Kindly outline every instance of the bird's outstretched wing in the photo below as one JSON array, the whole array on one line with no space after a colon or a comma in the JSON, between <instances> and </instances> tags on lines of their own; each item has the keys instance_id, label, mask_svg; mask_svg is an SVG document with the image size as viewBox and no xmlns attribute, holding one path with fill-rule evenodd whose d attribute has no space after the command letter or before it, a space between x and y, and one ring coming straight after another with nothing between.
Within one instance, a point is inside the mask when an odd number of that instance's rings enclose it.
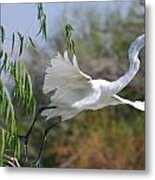
<instances>
[{"instance_id":1,"label":"bird's outstretched wing","mask_svg":"<svg viewBox=\"0 0 155 180\"><path fill-rule=\"evenodd\" d=\"M47 116L47 120L48 119L55 116L64 116L61 118L67 118L67 113L71 113L71 110L68 108L71 108L74 103L82 99L86 96L88 95L92 88L91 77L81 72L78 66L75 55L73 57L72 61L69 60L67 52L66 51L62 57L58 52L57 56L50 61L50 65L47 67L43 86L43 93L47 94L48 93L54 90L55 90L55 94L51 97L51 104L49 105L53 105L57 107L56 109L46 110L42 112L42 115Z\"/></svg>"}]
</instances>

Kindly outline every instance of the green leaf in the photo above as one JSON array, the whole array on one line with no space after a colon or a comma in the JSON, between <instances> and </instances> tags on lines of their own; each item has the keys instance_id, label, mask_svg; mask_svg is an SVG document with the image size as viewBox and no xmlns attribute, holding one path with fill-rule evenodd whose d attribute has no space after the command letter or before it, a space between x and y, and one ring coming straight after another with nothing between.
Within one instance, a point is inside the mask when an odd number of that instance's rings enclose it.
<instances>
[{"instance_id":1,"label":"green leaf","mask_svg":"<svg viewBox=\"0 0 155 180\"><path fill-rule=\"evenodd\" d=\"M41 26L37 34L35 35L37 36L42 32L42 28Z\"/></svg>"},{"instance_id":2,"label":"green leaf","mask_svg":"<svg viewBox=\"0 0 155 180\"><path fill-rule=\"evenodd\" d=\"M18 32L19 39L20 43L19 52L19 57L20 57L23 51L24 40L24 36L23 36Z\"/></svg>"},{"instance_id":3,"label":"green leaf","mask_svg":"<svg viewBox=\"0 0 155 180\"><path fill-rule=\"evenodd\" d=\"M11 49L12 53L13 53L15 42L15 34L13 32L12 37L12 44Z\"/></svg>"},{"instance_id":4,"label":"green leaf","mask_svg":"<svg viewBox=\"0 0 155 180\"><path fill-rule=\"evenodd\" d=\"M37 18L38 20L42 18L41 17L43 14L43 8L42 3L38 3L38 8L37 6L38 10L38 14Z\"/></svg>"},{"instance_id":5,"label":"green leaf","mask_svg":"<svg viewBox=\"0 0 155 180\"><path fill-rule=\"evenodd\" d=\"M66 24L65 28L66 42L67 46L67 50L73 53L75 53L75 43L73 39L72 38L72 31L74 31L74 29L70 24Z\"/></svg>"},{"instance_id":6,"label":"green leaf","mask_svg":"<svg viewBox=\"0 0 155 180\"><path fill-rule=\"evenodd\" d=\"M4 58L3 63L0 69L0 74L4 68L5 72L6 71L8 66L8 56L6 52L4 54Z\"/></svg>"},{"instance_id":7,"label":"green leaf","mask_svg":"<svg viewBox=\"0 0 155 180\"><path fill-rule=\"evenodd\" d=\"M0 44L3 44L4 42L5 36L5 32L3 26L1 24L0 29Z\"/></svg>"},{"instance_id":8,"label":"green leaf","mask_svg":"<svg viewBox=\"0 0 155 180\"><path fill-rule=\"evenodd\" d=\"M0 47L0 59L1 59L3 55L3 51Z\"/></svg>"},{"instance_id":9,"label":"green leaf","mask_svg":"<svg viewBox=\"0 0 155 180\"><path fill-rule=\"evenodd\" d=\"M74 54L75 52L75 42L72 40L71 39L72 48L71 48L73 52Z\"/></svg>"},{"instance_id":10,"label":"green leaf","mask_svg":"<svg viewBox=\"0 0 155 180\"><path fill-rule=\"evenodd\" d=\"M29 36L28 38L31 44L35 49L36 47L31 37Z\"/></svg>"},{"instance_id":11,"label":"green leaf","mask_svg":"<svg viewBox=\"0 0 155 180\"><path fill-rule=\"evenodd\" d=\"M1 142L2 140L1 145L1 156L0 161L1 159L1 165L3 165L3 161L2 161L4 156L5 148L5 131L6 130L2 129L1 134Z\"/></svg>"},{"instance_id":12,"label":"green leaf","mask_svg":"<svg viewBox=\"0 0 155 180\"><path fill-rule=\"evenodd\" d=\"M9 129L6 123L0 119L0 129L4 129L5 131L9 131Z\"/></svg>"},{"instance_id":13,"label":"green leaf","mask_svg":"<svg viewBox=\"0 0 155 180\"><path fill-rule=\"evenodd\" d=\"M5 51L4 58L4 69L6 72L7 67L8 57L7 53Z\"/></svg>"},{"instance_id":14,"label":"green leaf","mask_svg":"<svg viewBox=\"0 0 155 180\"><path fill-rule=\"evenodd\" d=\"M46 29L46 15L44 13L42 21L42 27L43 35L45 38L45 40L47 36Z\"/></svg>"},{"instance_id":15,"label":"green leaf","mask_svg":"<svg viewBox=\"0 0 155 180\"><path fill-rule=\"evenodd\" d=\"M43 8L42 3L38 3L37 10L38 10L38 14L37 18L39 21L40 25L38 33L36 35L37 37L40 33L42 36L42 40L44 38L46 41L47 35L46 20L46 16L43 10Z\"/></svg>"}]
</instances>

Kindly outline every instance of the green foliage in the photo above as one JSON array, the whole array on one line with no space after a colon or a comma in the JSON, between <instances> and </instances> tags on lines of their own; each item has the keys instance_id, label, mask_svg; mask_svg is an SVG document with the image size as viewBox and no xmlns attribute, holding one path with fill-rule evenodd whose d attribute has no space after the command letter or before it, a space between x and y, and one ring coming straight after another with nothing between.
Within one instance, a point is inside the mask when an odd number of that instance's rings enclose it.
<instances>
[{"instance_id":1,"label":"green foliage","mask_svg":"<svg viewBox=\"0 0 155 180\"><path fill-rule=\"evenodd\" d=\"M1 24L0 27L0 45L4 43L5 35L5 31L3 26Z\"/></svg>"},{"instance_id":2,"label":"green foliage","mask_svg":"<svg viewBox=\"0 0 155 180\"><path fill-rule=\"evenodd\" d=\"M0 114L1 120L5 126L1 126L1 136L2 134L1 143L1 165L4 165L4 154L8 153L7 152L7 149L9 149L9 155L18 159L20 158L20 144L18 136L17 123L17 121L15 115L14 106L11 99L7 89L6 88L3 82L3 80L1 77L0 82ZM36 104L35 97L34 99L32 88L32 84L31 79L26 67L25 68L24 62L18 60L8 63L8 55L5 51L3 63L1 66L0 73L1 75L4 71L8 73L13 78L15 82L15 86L13 94L14 99L18 100L23 106L26 110L27 113L33 115L35 114ZM4 127L6 126L7 128Z\"/></svg>"},{"instance_id":3,"label":"green foliage","mask_svg":"<svg viewBox=\"0 0 155 180\"><path fill-rule=\"evenodd\" d=\"M0 47L0 59L1 59L3 55L3 51Z\"/></svg>"},{"instance_id":4,"label":"green foliage","mask_svg":"<svg viewBox=\"0 0 155 180\"><path fill-rule=\"evenodd\" d=\"M19 158L20 156L20 143L18 137L18 133L17 129L15 116L14 109L10 96L8 93L8 92L3 83L2 79L0 79L0 112L1 122L2 120L7 128L3 129L3 127L1 127L1 136L2 134L1 141L1 155L0 164L3 165L4 165L4 154L8 152L5 152L9 149L10 152L9 153L12 157L16 157Z\"/></svg>"},{"instance_id":5,"label":"green foliage","mask_svg":"<svg viewBox=\"0 0 155 180\"><path fill-rule=\"evenodd\" d=\"M12 37L12 42L11 51L13 54L15 43L15 34L13 32Z\"/></svg>"},{"instance_id":6,"label":"green foliage","mask_svg":"<svg viewBox=\"0 0 155 180\"><path fill-rule=\"evenodd\" d=\"M70 52L75 53L75 43L73 39L72 38L72 31L74 31L73 27L69 24L68 23L65 27L65 33L67 45L67 49L69 53Z\"/></svg>"},{"instance_id":7,"label":"green foliage","mask_svg":"<svg viewBox=\"0 0 155 180\"><path fill-rule=\"evenodd\" d=\"M24 40L24 36L20 35L22 34L18 32L19 42L20 40L19 47L20 45L19 50L19 57L20 57L23 51Z\"/></svg>"},{"instance_id":8,"label":"green foliage","mask_svg":"<svg viewBox=\"0 0 155 180\"><path fill-rule=\"evenodd\" d=\"M8 66L8 56L6 52L5 51L4 56L3 62L0 68L0 75L4 69L5 72L6 71Z\"/></svg>"},{"instance_id":9,"label":"green foliage","mask_svg":"<svg viewBox=\"0 0 155 180\"><path fill-rule=\"evenodd\" d=\"M37 20L38 18L38 20L41 19L42 15L44 14L43 10L43 6L42 3L38 3L37 6L38 10L37 8L38 12Z\"/></svg>"},{"instance_id":10,"label":"green foliage","mask_svg":"<svg viewBox=\"0 0 155 180\"><path fill-rule=\"evenodd\" d=\"M27 113L33 115L35 114L35 110L36 104L35 97L34 99L32 88L32 84L30 76L24 63L24 62L15 60L16 61L12 63L9 70L11 75L14 77L15 83L15 87L14 92L13 94L14 98L18 100L20 104L24 105L25 108Z\"/></svg>"},{"instance_id":11,"label":"green foliage","mask_svg":"<svg viewBox=\"0 0 155 180\"><path fill-rule=\"evenodd\" d=\"M20 32L17 33L19 45L19 49L15 49L16 34L14 32L12 35L11 50L11 54L3 50L3 46L5 38L5 31L3 26L0 26L0 132L1 136L0 141L0 166L4 166L8 163L13 164L9 161L5 159L6 156L9 160L13 158L17 159L17 162L20 158L21 153L20 150L20 144L18 130L17 125L17 121L15 113L15 107L13 101L17 102L18 106L22 105L23 108L27 115L35 116L36 105L36 101L33 92L31 78L23 60L20 59L23 54L24 50L24 46L27 40L29 41L31 45L35 48L35 45L31 37L29 35L26 39ZM47 39L46 20L46 16L43 10L42 3L38 3L38 15L37 19L39 20L40 24L40 29L37 35L41 34L43 38ZM11 98L7 88L6 87L4 81L4 74L8 74L14 81L15 85L13 92L13 97ZM17 59L13 60L13 54L18 54Z\"/></svg>"},{"instance_id":12,"label":"green foliage","mask_svg":"<svg viewBox=\"0 0 155 180\"><path fill-rule=\"evenodd\" d=\"M47 33L46 18L46 14L44 12L42 3L38 3L37 6L38 11L38 15L37 18L40 24L40 28L38 33L37 34L37 35L41 34L42 35L42 39L45 39L46 41L47 37Z\"/></svg>"},{"instance_id":13,"label":"green foliage","mask_svg":"<svg viewBox=\"0 0 155 180\"><path fill-rule=\"evenodd\" d=\"M36 47L31 37L29 35L28 39L33 47L36 48Z\"/></svg>"},{"instance_id":14,"label":"green foliage","mask_svg":"<svg viewBox=\"0 0 155 180\"><path fill-rule=\"evenodd\" d=\"M24 106L26 108L26 112L29 114L34 115L35 113L36 102L34 97L33 95L32 84L30 76L24 63L24 62L15 60L17 61L15 61L13 62L10 67L10 72L12 76L13 76L15 81L14 98L18 99Z\"/></svg>"},{"instance_id":15,"label":"green foliage","mask_svg":"<svg viewBox=\"0 0 155 180\"><path fill-rule=\"evenodd\" d=\"M12 158L19 160L21 154L20 149L20 144L18 130L17 125L17 121L15 113L15 108L13 103L13 99L19 102L18 104L22 105L26 112L31 115L33 116L35 113L36 105L36 101L33 94L31 78L27 69L23 61L18 59L14 60L11 57L15 52L14 51L18 51L18 58L19 56L20 58L23 53L24 41L24 36L19 32L17 33L19 40L19 49L15 50L15 33L12 34L11 52L11 56L9 54L9 53L4 51L2 46L0 46L0 101L0 132L1 136L0 143L0 164L1 166L5 166L8 162L9 161L5 159L6 156ZM14 80L15 84L15 87L13 91L13 98L11 99L9 92L5 85L5 75L3 74L7 74ZM1 45L4 44L5 35L3 26L0 27L1 41ZM29 36L29 40L31 40L31 45L33 41Z\"/></svg>"}]
</instances>

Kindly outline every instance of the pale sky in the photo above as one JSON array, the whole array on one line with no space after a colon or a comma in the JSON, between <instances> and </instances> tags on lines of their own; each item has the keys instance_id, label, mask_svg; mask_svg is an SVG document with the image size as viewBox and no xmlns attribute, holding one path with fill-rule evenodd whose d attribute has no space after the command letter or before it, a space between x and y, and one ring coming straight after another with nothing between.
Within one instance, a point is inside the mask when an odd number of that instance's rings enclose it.
<instances>
[{"instance_id":1,"label":"pale sky","mask_svg":"<svg viewBox=\"0 0 155 180\"><path fill-rule=\"evenodd\" d=\"M6 33L6 37L9 39L12 35L13 32L20 32L28 36L37 37L35 36L38 31L39 28L37 18L37 5L34 3L19 3L15 4L1 4L1 22L5 29ZM103 13L103 17L107 10L111 11L117 7L118 6L122 7L121 8L122 14L126 14L129 5L129 1L111 2L107 2L103 1L105 2L81 2L75 3L77 2L65 3L43 3L44 10L47 16L47 22L49 30L51 33L56 30L53 28L56 22L56 18L59 14L64 12L65 6L67 10L67 15L65 15L69 18L71 16L70 11L76 6L80 6L80 8L84 9L93 8L97 9ZM75 23L76 25L76 19L72 24Z\"/></svg>"}]
</instances>

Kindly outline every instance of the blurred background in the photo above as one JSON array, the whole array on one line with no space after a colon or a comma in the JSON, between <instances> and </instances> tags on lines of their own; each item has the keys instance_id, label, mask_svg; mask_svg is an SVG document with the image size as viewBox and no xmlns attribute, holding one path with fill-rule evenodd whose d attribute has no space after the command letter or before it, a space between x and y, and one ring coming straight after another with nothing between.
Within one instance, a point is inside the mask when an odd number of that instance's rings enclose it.
<instances>
[{"instance_id":1,"label":"blurred background","mask_svg":"<svg viewBox=\"0 0 155 180\"><path fill-rule=\"evenodd\" d=\"M4 26L6 30L6 38L8 42L5 48L10 48L9 38L13 32L21 32L26 36L30 36L33 38L36 48L27 43L22 58L25 61L31 75L34 93L37 101L38 107L48 104L50 99L42 93L42 89L45 71L49 61L58 50L62 54L66 48L65 32L64 28L67 23L71 24L74 28L73 37L75 44L75 48L77 59L82 70L94 78L103 78L109 80L115 80L127 71L128 65L128 48L132 41L139 35L145 32L145 18L144 20L145 12L144 1L114 1L92 2L48 3L43 3L44 10L47 16L48 37L46 42L41 41L36 35L38 30L36 4L1 4L1 22ZM144 113L125 105L120 105L115 107L108 107L94 112L90 111L82 112L73 120L67 121L60 125L50 132L47 140L42 159L42 163L43 167L80 168L123 169L145 169L145 146L144 148L145 139L144 135L145 125ZM132 81L119 95L132 100L144 100L145 93L144 91L145 87L144 80L145 73L144 50L140 53L141 65L140 70L136 76ZM30 158L34 158L39 149L40 141L44 128L44 118L40 117L31 136L30 147ZM15 102L16 106L16 114L18 121L18 127L21 134L25 133L30 125L32 118L27 116L22 108Z\"/></svg>"}]
</instances>

